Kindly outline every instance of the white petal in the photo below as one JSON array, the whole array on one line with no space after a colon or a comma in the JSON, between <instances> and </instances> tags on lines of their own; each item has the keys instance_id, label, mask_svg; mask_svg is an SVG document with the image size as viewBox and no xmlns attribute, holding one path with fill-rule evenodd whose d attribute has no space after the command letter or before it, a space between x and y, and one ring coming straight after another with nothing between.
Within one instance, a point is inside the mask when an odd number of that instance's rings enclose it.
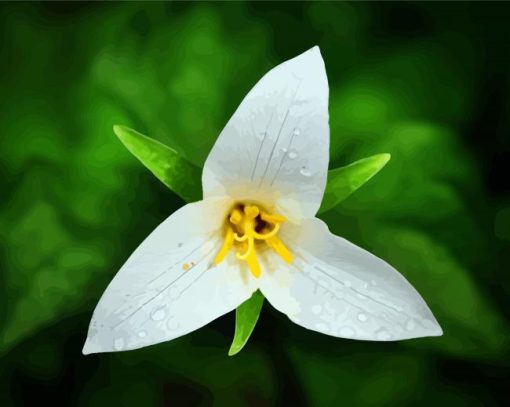
<instances>
[{"instance_id":1,"label":"white petal","mask_svg":"<svg viewBox=\"0 0 510 407\"><path fill-rule=\"evenodd\" d=\"M261 278L261 291L275 308L288 315L294 322L307 328L333 336L363 340L384 341L406 339L425 336L437 336L442 334L442 330L422 298L403 276L387 263L366 251L345 240L330 233L325 224L317 218L303 221L302 227L290 226L282 230L282 239L294 253L294 261L290 267L276 267L275 272L265 273ZM266 262L280 264L273 254L270 261L266 255Z\"/></svg>"},{"instance_id":2,"label":"white petal","mask_svg":"<svg viewBox=\"0 0 510 407\"><path fill-rule=\"evenodd\" d=\"M227 259L218 266L214 266L213 260L221 246L221 226L229 205L224 199L212 199L187 205L173 214L157 227L135 251L113 279L100 300L94 312L89 329L87 340L83 349L83 354L134 349L173 339L197 329L233 309L250 297L255 288L252 279L246 275L242 276L237 263L230 264Z\"/></svg>"},{"instance_id":3,"label":"white petal","mask_svg":"<svg viewBox=\"0 0 510 407\"><path fill-rule=\"evenodd\" d=\"M324 64L318 46L272 69L252 88L219 136L205 164L202 178L204 197L229 195L237 199L249 199L261 201L270 206L277 204L288 217L297 219L314 216L320 206L326 182L329 154L328 98L329 91Z\"/></svg>"}]
</instances>

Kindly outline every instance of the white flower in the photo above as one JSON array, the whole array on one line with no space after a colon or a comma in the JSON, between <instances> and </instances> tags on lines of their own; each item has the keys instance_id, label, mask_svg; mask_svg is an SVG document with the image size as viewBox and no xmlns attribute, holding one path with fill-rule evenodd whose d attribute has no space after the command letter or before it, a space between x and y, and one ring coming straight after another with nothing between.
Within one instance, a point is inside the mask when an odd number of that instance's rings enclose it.
<instances>
[{"instance_id":1,"label":"white flower","mask_svg":"<svg viewBox=\"0 0 510 407\"><path fill-rule=\"evenodd\" d=\"M344 338L387 341L442 334L441 329L424 301L403 276L382 260L349 242L330 233L325 223L314 217L320 205L326 184L329 157L328 86L324 64L318 46L278 66L265 75L247 95L218 138L205 164L202 178L204 200L184 206L160 224L133 253L111 282L95 309L83 353L130 350L173 339L195 330L237 307L259 289L271 304L299 325L326 334Z\"/></svg>"}]
</instances>

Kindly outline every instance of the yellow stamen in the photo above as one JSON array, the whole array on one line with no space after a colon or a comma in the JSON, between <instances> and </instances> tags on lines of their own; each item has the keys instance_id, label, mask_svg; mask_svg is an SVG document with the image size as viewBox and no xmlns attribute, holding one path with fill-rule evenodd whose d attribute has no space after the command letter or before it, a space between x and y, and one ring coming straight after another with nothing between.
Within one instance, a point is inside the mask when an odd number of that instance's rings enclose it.
<instances>
[{"instance_id":1,"label":"yellow stamen","mask_svg":"<svg viewBox=\"0 0 510 407\"><path fill-rule=\"evenodd\" d=\"M242 220L243 216L239 210L238 209L234 209L231 213L231 214L229 219L231 223L235 225L239 224Z\"/></svg>"},{"instance_id":2,"label":"yellow stamen","mask_svg":"<svg viewBox=\"0 0 510 407\"><path fill-rule=\"evenodd\" d=\"M236 257L241 260L246 260L248 256L249 256L255 251L255 247L254 240L252 236L248 237L248 242L246 251L243 254L239 253L236 254Z\"/></svg>"},{"instance_id":3,"label":"yellow stamen","mask_svg":"<svg viewBox=\"0 0 510 407\"><path fill-rule=\"evenodd\" d=\"M280 224L275 224L274 228L270 232L262 234L256 233L258 232L253 231L253 236L258 239L261 240L266 240L277 234L279 230L280 226Z\"/></svg>"},{"instance_id":4,"label":"yellow stamen","mask_svg":"<svg viewBox=\"0 0 510 407\"><path fill-rule=\"evenodd\" d=\"M259 215L260 211L258 207L254 205L250 205L252 206L246 206L244 209L245 214L248 219L253 219L257 217Z\"/></svg>"},{"instance_id":5,"label":"yellow stamen","mask_svg":"<svg viewBox=\"0 0 510 407\"><path fill-rule=\"evenodd\" d=\"M249 235L245 234L241 236L238 235L238 233L234 233L234 239L239 242L243 242L247 240Z\"/></svg>"},{"instance_id":6,"label":"yellow stamen","mask_svg":"<svg viewBox=\"0 0 510 407\"><path fill-rule=\"evenodd\" d=\"M252 250L246 258L246 261L251 273L255 278L259 278L261 274L261 270L257 258L255 251L256 250Z\"/></svg>"},{"instance_id":7,"label":"yellow stamen","mask_svg":"<svg viewBox=\"0 0 510 407\"><path fill-rule=\"evenodd\" d=\"M274 236L266 240L267 245L273 249L283 260L289 264L291 263L293 259L293 255L278 237Z\"/></svg>"},{"instance_id":8,"label":"yellow stamen","mask_svg":"<svg viewBox=\"0 0 510 407\"><path fill-rule=\"evenodd\" d=\"M221 263L234 243L234 233L231 227L227 225L227 230L225 236L224 243L222 247L218 253L214 261L216 265L217 264Z\"/></svg>"},{"instance_id":9,"label":"yellow stamen","mask_svg":"<svg viewBox=\"0 0 510 407\"><path fill-rule=\"evenodd\" d=\"M270 214L262 210L256 205L251 204L247 205L239 204L230 211L226 227L225 240L223 245L215 259L215 263L218 264L225 258L231 248L235 248L237 259L246 261L252 275L257 278L261 276L261 269L256 254L257 248L263 241L269 247L276 251L279 256L288 263L292 262L293 257L292 254L276 235L280 229L280 224L287 220L282 216L275 214Z\"/></svg>"},{"instance_id":10,"label":"yellow stamen","mask_svg":"<svg viewBox=\"0 0 510 407\"><path fill-rule=\"evenodd\" d=\"M285 222L287 219L284 217L280 215L272 214L268 214L264 212L261 212L261 219L269 223L276 224Z\"/></svg>"}]
</instances>

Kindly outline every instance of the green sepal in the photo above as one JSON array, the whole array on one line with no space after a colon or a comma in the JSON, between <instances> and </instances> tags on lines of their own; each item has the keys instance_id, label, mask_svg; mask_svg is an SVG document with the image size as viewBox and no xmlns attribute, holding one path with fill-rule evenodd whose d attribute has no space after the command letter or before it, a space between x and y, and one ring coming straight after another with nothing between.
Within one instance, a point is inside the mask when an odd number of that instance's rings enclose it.
<instances>
[{"instance_id":1,"label":"green sepal","mask_svg":"<svg viewBox=\"0 0 510 407\"><path fill-rule=\"evenodd\" d=\"M328 172L328 178L322 203L318 213L324 212L332 208L345 199L369 180L383 168L391 158L390 154L385 153L371 156L354 162L346 166L335 169Z\"/></svg>"},{"instance_id":2,"label":"green sepal","mask_svg":"<svg viewBox=\"0 0 510 407\"><path fill-rule=\"evenodd\" d=\"M230 357L240 352L247 342L254 329L259 317L264 301L264 297L261 292L257 290L252 296L252 297L239 306L236 310L236 321L234 338L228 353Z\"/></svg>"},{"instance_id":3,"label":"green sepal","mask_svg":"<svg viewBox=\"0 0 510 407\"><path fill-rule=\"evenodd\" d=\"M171 148L128 127L119 125L113 127L114 132L128 150L163 183L175 193L187 202L192 202L201 199L201 170L192 164L184 158L176 151Z\"/></svg>"}]
</instances>

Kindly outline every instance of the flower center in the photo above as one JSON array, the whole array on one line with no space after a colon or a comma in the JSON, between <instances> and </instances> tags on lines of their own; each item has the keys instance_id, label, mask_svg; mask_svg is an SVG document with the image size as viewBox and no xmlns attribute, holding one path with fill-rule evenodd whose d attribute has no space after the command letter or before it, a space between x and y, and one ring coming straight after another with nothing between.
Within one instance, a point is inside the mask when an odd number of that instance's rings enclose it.
<instances>
[{"instance_id":1,"label":"flower center","mask_svg":"<svg viewBox=\"0 0 510 407\"><path fill-rule=\"evenodd\" d=\"M254 277L258 278L262 272L256 255L256 250L262 243L274 250L286 263L291 263L293 258L292 254L277 236L281 224L287 220L284 217L276 214L270 214L253 204L237 204L229 213L225 222L225 232L224 243L217 255L215 259L215 264L221 263L231 249L236 250L236 257L240 260L246 261L249 268Z\"/></svg>"}]
</instances>

